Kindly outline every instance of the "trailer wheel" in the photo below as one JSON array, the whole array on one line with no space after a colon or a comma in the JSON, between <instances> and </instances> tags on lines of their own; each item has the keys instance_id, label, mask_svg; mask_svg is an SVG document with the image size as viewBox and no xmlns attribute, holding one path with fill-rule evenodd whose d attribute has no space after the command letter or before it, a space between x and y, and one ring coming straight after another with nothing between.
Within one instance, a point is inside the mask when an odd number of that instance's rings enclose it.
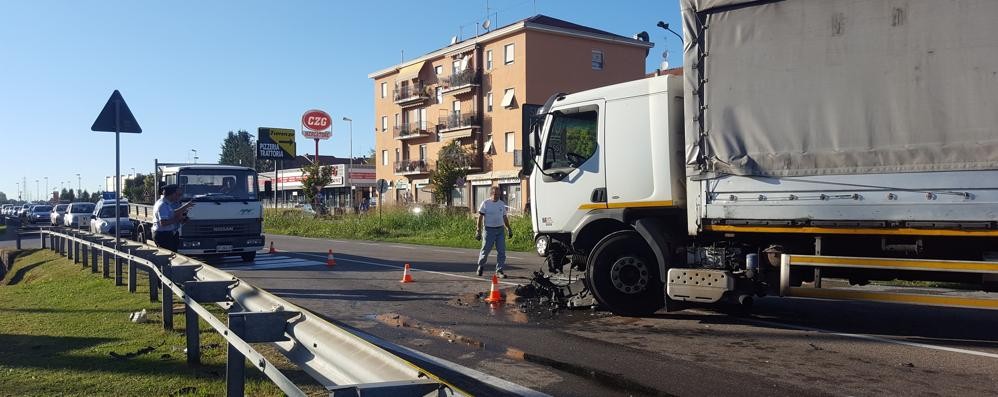
<instances>
[{"instance_id":1,"label":"trailer wheel","mask_svg":"<svg viewBox=\"0 0 998 397\"><path fill-rule=\"evenodd\" d=\"M241 258L243 262L251 262L255 260L257 252L246 252L248 253L243 253L241 254Z\"/></svg>"},{"instance_id":2,"label":"trailer wheel","mask_svg":"<svg viewBox=\"0 0 998 397\"><path fill-rule=\"evenodd\" d=\"M636 231L626 230L612 233L601 240L593 250L588 262L587 277L594 295L601 304L615 314L626 316L643 316L652 314L664 306L664 292L654 255L642 237Z\"/></svg>"}]
</instances>

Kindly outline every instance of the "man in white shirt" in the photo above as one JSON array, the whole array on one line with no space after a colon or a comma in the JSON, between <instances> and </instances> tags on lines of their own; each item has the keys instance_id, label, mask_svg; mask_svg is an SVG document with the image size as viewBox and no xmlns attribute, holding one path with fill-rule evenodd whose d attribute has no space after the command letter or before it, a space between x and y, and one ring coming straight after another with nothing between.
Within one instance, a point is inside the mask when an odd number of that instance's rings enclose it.
<instances>
[{"instance_id":1,"label":"man in white shirt","mask_svg":"<svg viewBox=\"0 0 998 397\"><path fill-rule=\"evenodd\" d=\"M161 195L154 205L154 223L152 227L153 236L157 246L171 251L176 252L179 248L179 240L178 231L181 224L185 221L187 212L193 204L192 202L182 205L175 209L180 200L182 193L176 184L165 185L161 189Z\"/></svg>"},{"instance_id":2,"label":"man in white shirt","mask_svg":"<svg viewBox=\"0 0 998 397\"><path fill-rule=\"evenodd\" d=\"M505 239L507 235L512 239L512 230L509 224L506 204L499 199L500 192L496 186L491 188L491 200L486 200L482 202L478 210L477 228L475 236L476 240L482 240L483 223L485 228L485 234L478 260L477 275L481 276L488 257L494 245L497 252L497 258L496 275L502 278L507 278L503 270L506 261L505 246Z\"/></svg>"}]
</instances>

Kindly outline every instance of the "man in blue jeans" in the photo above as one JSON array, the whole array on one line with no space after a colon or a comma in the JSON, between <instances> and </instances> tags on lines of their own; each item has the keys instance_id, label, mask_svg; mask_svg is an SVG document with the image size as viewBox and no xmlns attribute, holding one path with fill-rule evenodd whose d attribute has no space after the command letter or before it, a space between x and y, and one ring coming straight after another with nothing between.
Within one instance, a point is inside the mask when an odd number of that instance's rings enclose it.
<instances>
[{"instance_id":1,"label":"man in blue jeans","mask_svg":"<svg viewBox=\"0 0 998 397\"><path fill-rule=\"evenodd\" d=\"M484 240L478 259L477 275L481 276L488 257L494 245L497 252L497 258L496 275L501 278L506 278L503 268L506 260L505 249L505 239L507 235L512 239L512 230L509 225L506 204L499 197L500 193L498 188L492 186L491 193L491 200L484 200L479 207L475 240L482 240L483 223L485 228Z\"/></svg>"}]
</instances>

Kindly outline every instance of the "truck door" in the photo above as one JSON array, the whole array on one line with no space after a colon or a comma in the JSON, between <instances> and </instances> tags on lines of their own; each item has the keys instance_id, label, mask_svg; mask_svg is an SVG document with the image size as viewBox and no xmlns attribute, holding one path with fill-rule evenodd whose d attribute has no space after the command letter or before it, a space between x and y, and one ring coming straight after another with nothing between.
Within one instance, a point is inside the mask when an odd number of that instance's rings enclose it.
<instances>
[{"instance_id":1,"label":"truck door","mask_svg":"<svg viewBox=\"0 0 998 397\"><path fill-rule=\"evenodd\" d=\"M533 172L535 192L531 192L536 230L540 232L571 232L585 213L593 209L606 208L605 191L606 182L602 146L604 139L604 122L601 112L604 108L604 101L592 101L561 108L553 112L547 121L547 127L538 163L541 172Z\"/></svg>"}]
</instances>

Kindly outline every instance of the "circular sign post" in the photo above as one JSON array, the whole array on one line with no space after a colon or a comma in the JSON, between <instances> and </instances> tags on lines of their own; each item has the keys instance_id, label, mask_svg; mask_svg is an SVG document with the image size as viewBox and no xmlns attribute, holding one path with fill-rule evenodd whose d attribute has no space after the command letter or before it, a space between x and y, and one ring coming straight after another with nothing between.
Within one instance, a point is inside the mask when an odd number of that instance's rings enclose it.
<instances>
[{"instance_id":1,"label":"circular sign post","mask_svg":"<svg viewBox=\"0 0 998 397\"><path fill-rule=\"evenodd\" d=\"M324 111L316 109L312 109L305 112L302 116L302 134L305 138L309 138L315 140L315 153L314 164L320 165L319 154L319 140L326 140L331 138L331 134L332 121L330 115ZM317 209L319 195L317 195L313 205Z\"/></svg>"}]
</instances>

